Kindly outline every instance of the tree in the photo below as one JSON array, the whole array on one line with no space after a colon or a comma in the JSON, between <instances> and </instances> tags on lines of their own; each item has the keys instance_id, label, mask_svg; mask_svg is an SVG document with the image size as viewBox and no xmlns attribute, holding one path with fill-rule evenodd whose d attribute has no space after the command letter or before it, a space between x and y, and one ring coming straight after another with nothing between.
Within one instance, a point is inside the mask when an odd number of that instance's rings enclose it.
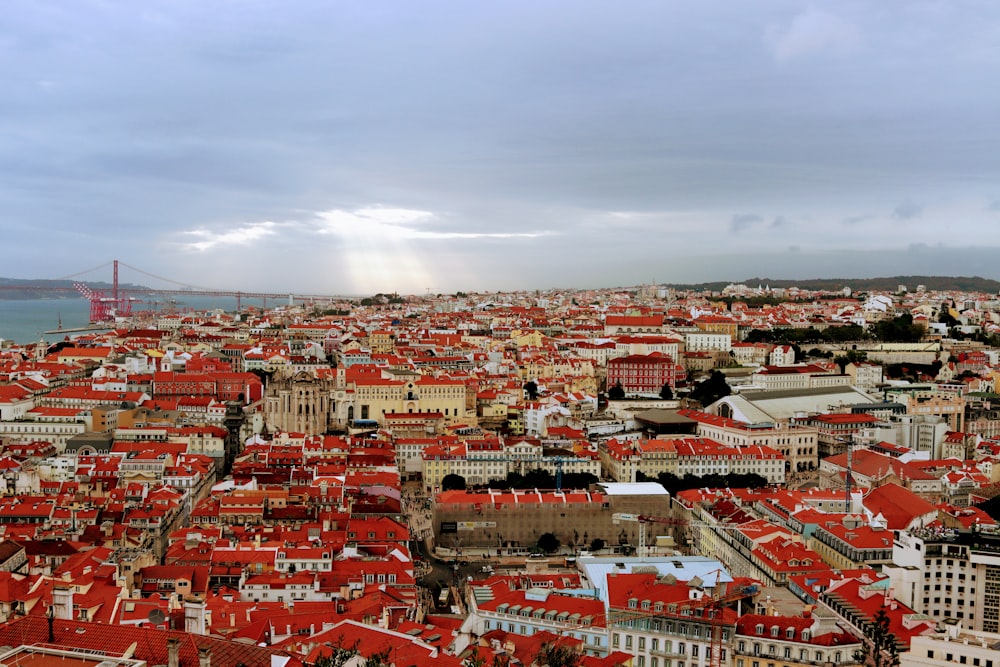
<instances>
[{"instance_id":1,"label":"tree","mask_svg":"<svg viewBox=\"0 0 1000 667\"><path fill-rule=\"evenodd\" d=\"M842 373L845 372L846 366L849 364L854 364L868 360L867 359L867 352L852 349L845 351L844 354L836 356L834 360L838 365Z\"/></svg>"},{"instance_id":2,"label":"tree","mask_svg":"<svg viewBox=\"0 0 1000 667\"><path fill-rule=\"evenodd\" d=\"M538 397L538 386L536 382L532 381L528 381L522 386L527 395L529 400L536 400Z\"/></svg>"},{"instance_id":3,"label":"tree","mask_svg":"<svg viewBox=\"0 0 1000 667\"><path fill-rule=\"evenodd\" d=\"M322 656L317 659L315 663L315 667L342 667L359 653L357 641L350 646L344 646L344 637L340 636L336 642L331 646L332 652L330 655Z\"/></svg>"},{"instance_id":4,"label":"tree","mask_svg":"<svg viewBox=\"0 0 1000 667\"><path fill-rule=\"evenodd\" d=\"M701 402L703 406L707 406L722 398L731 394L731 389L726 381L725 375L717 370L712 372L709 378L697 384L692 391L690 395L691 399Z\"/></svg>"},{"instance_id":5,"label":"tree","mask_svg":"<svg viewBox=\"0 0 1000 667\"><path fill-rule=\"evenodd\" d=\"M620 381L608 390L608 396L609 400L621 400L625 398L625 392L622 386Z\"/></svg>"},{"instance_id":6,"label":"tree","mask_svg":"<svg viewBox=\"0 0 1000 667\"><path fill-rule=\"evenodd\" d=\"M462 667L484 667L486 662L484 658L479 654L478 647L474 647L469 655L466 656L462 663Z\"/></svg>"},{"instance_id":7,"label":"tree","mask_svg":"<svg viewBox=\"0 0 1000 667\"><path fill-rule=\"evenodd\" d=\"M390 657L392 650L391 648L387 648L381 651L373 653L366 658L363 664L363 667L390 667L392 664Z\"/></svg>"},{"instance_id":8,"label":"tree","mask_svg":"<svg viewBox=\"0 0 1000 667\"><path fill-rule=\"evenodd\" d=\"M665 383L661 389L659 393L660 398L664 400L672 400L674 397L673 391L669 383Z\"/></svg>"},{"instance_id":9,"label":"tree","mask_svg":"<svg viewBox=\"0 0 1000 667\"><path fill-rule=\"evenodd\" d=\"M940 308L938 322L943 323L950 329L961 324L961 322L950 314L951 304L947 302L943 302Z\"/></svg>"},{"instance_id":10,"label":"tree","mask_svg":"<svg viewBox=\"0 0 1000 667\"><path fill-rule=\"evenodd\" d=\"M459 475L453 473L445 476L442 480L442 490L446 491L455 490L466 490L466 482L465 478Z\"/></svg>"},{"instance_id":11,"label":"tree","mask_svg":"<svg viewBox=\"0 0 1000 667\"><path fill-rule=\"evenodd\" d=\"M541 468L536 468L526 473L524 477L524 488L528 488L551 489L555 487L555 479L552 473Z\"/></svg>"},{"instance_id":12,"label":"tree","mask_svg":"<svg viewBox=\"0 0 1000 667\"><path fill-rule=\"evenodd\" d=\"M597 552L605 548L606 545L604 540L600 538L594 538L590 544L590 552Z\"/></svg>"},{"instance_id":13,"label":"tree","mask_svg":"<svg viewBox=\"0 0 1000 667\"><path fill-rule=\"evenodd\" d=\"M539 650L533 662L541 667L577 667L580 661L580 654L570 646L563 644L559 644L552 642L546 642Z\"/></svg>"},{"instance_id":14,"label":"tree","mask_svg":"<svg viewBox=\"0 0 1000 667\"><path fill-rule=\"evenodd\" d=\"M537 544L539 549L546 553L552 553L556 551L560 548L561 544L560 540L552 533L544 533L539 538Z\"/></svg>"},{"instance_id":15,"label":"tree","mask_svg":"<svg viewBox=\"0 0 1000 667\"><path fill-rule=\"evenodd\" d=\"M864 629L865 639L861 647L855 654L855 658L863 664L873 667L896 667L899 663L899 654L894 633L890 629L890 621L886 606L882 605L876 613L871 622L866 624Z\"/></svg>"},{"instance_id":16,"label":"tree","mask_svg":"<svg viewBox=\"0 0 1000 667\"><path fill-rule=\"evenodd\" d=\"M919 342L925 333L924 326L913 323L913 317L908 313L904 313L892 319L879 321L873 326L875 337L884 342Z\"/></svg>"},{"instance_id":17,"label":"tree","mask_svg":"<svg viewBox=\"0 0 1000 667\"><path fill-rule=\"evenodd\" d=\"M591 473L582 473L569 472L563 473L562 480L562 488L575 489L587 489L593 484L597 483L601 480Z\"/></svg>"}]
</instances>

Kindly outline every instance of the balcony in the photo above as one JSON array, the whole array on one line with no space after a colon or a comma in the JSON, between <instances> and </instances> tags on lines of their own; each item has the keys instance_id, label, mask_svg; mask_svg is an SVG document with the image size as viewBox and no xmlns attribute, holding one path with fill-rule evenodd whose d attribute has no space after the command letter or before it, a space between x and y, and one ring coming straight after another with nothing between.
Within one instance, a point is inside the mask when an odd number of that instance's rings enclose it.
<instances>
[{"instance_id":1,"label":"balcony","mask_svg":"<svg viewBox=\"0 0 1000 667\"><path fill-rule=\"evenodd\" d=\"M675 650L650 650L649 653L652 656L656 656L669 659L683 659L687 656L683 653L680 653Z\"/></svg>"}]
</instances>

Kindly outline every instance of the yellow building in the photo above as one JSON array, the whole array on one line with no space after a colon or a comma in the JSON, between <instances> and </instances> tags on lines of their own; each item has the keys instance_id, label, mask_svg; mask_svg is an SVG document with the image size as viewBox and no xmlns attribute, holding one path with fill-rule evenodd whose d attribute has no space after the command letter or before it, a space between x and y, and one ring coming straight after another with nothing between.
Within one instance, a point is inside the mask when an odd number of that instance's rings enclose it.
<instances>
[{"instance_id":1,"label":"yellow building","mask_svg":"<svg viewBox=\"0 0 1000 667\"><path fill-rule=\"evenodd\" d=\"M425 377L404 380L395 380L376 378L355 382L352 404L349 409L348 420L372 420L381 421L384 414L425 413L440 413L448 421L470 419L466 407L466 385L460 380Z\"/></svg>"},{"instance_id":2,"label":"yellow building","mask_svg":"<svg viewBox=\"0 0 1000 667\"><path fill-rule=\"evenodd\" d=\"M525 331L519 330L515 330L511 332L511 339L518 348L532 347L537 348L542 347L544 337L540 331L536 330L529 330Z\"/></svg>"},{"instance_id":3,"label":"yellow building","mask_svg":"<svg viewBox=\"0 0 1000 667\"><path fill-rule=\"evenodd\" d=\"M388 354L394 352L395 348L395 342L393 332L389 330L374 330L368 333L368 344L373 354Z\"/></svg>"}]
</instances>

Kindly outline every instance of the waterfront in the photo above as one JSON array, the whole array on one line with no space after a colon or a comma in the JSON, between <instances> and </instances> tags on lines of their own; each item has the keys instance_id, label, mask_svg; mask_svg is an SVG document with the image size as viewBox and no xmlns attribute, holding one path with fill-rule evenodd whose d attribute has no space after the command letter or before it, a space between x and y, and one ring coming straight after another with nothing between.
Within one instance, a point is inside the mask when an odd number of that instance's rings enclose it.
<instances>
[{"instance_id":1,"label":"waterfront","mask_svg":"<svg viewBox=\"0 0 1000 667\"><path fill-rule=\"evenodd\" d=\"M62 329L74 329L87 326L89 318L89 303L85 298L12 300L0 300L0 339L15 342L20 344L36 341L43 337L50 343L63 339L61 334L47 334L43 336L41 332L58 329L61 320ZM180 312L220 309L231 311L235 309L235 299L231 297L192 296L168 305ZM259 300L243 299L244 306L260 305ZM66 331L67 336L80 335L81 331Z\"/></svg>"}]
</instances>

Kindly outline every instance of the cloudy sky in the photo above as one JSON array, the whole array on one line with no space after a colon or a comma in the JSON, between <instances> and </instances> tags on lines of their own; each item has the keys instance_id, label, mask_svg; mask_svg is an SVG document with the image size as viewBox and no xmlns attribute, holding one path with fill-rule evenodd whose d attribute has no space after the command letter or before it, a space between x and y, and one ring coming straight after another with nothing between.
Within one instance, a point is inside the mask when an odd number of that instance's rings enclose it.
<instances>
[{"instance_id":1,"label":"cloudy sky","mask_svg":"<svg viewBox=\"0 0 1000 667\"><path fill-rule=\"evenodd\" d=\"M551 0L443 1L10 0L0 23L0 221L3 277L58 278L117 259L150 273L198 286L342 294L632 285L650 282L931 274L1000 276L1000 4L993 0L792 2ZM125 268L122 280L166 286ZM85 278L110 280L108 268Z\"/></svg>"}]
</instances>

